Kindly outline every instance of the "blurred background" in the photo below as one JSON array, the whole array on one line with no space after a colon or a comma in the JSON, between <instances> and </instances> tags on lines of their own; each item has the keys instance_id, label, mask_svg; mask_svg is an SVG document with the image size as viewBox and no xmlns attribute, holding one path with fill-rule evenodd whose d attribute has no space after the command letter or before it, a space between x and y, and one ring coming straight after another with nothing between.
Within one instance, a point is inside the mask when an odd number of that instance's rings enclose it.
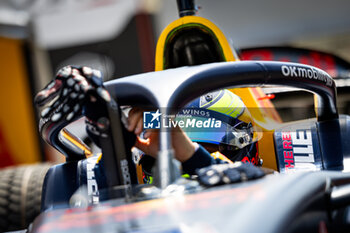
<instances>
[{"instance_id":1,"label":"blurred background","mask_svg":"<svg viewBox=\"0 0 350 233\"><path fill-rule=\"evenodd\" d=\"M163 29L178 17L176 0L0 0L0 167L18 164L49 160L56 161L63 158L41 140L38 133L38 112L33 103L33 96L50 81L58 69L65 65L86 65L103 71L105 80L117 78L133 74L154 70L154 53L157 39ZM258 0L235 1L231 0L196 0L197 4L200 8L198 15L209 19L221 29L237 51L243 54L246 49L265 46L282 46L312 49L337 55L346 61L350 62L350 1L346 0L321 1L317 0L302 1ZM288 92L279 94L279 99L273 100L276 105L307 109L313 104L310 94L299 94L292 97ZM340 107L347 111L348 89L339 90L341 103ZM349 73L343 75L343 87L349 86L348 82ZM284 114L296 114L291 111Z\"/></svg>"}]
</instances>

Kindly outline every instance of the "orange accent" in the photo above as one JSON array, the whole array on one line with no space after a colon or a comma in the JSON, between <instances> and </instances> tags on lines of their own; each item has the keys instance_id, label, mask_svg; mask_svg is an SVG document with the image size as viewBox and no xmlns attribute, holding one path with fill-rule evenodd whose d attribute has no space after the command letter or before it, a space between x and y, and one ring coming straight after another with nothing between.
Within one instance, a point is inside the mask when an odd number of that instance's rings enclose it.
<instances>
[{"instance_id":1,"label":"orange accent","mask_svg":"<svg viewBox=\"0 0 350 233\"><path fill-rule=\"evenodd\" d=\"M0 60L0 75L1 79L0 84L0 106L1 110L0 119L1 130L6 141L11 158L15 164L26 163L33 163L38 161L41 159L39 147L39 140L34 116L33 103L29 87L29 84L23 51L23 43L19 40L0 38L0 49L1 53Z\"/></svg>"},{"instance_id":2,"label":"orange accent","mask_svg":"<svg viewBox=\"0 0 350 233\"><path fill-rule=\"evenodd\" d=\"M278 114L273 105L263 92L261 88L238 88L229 90L241 97L248 109L254 121L254 125L261 129L259 144L259 152L260 156L263 160L263 166L276 170L277 170L277 165L274 147L273 134L274 129L282 122ZM155 67L155 71L164 70L164 53L165 49L168 45L167 43L171 34L182 27L198 25L198 27L205 26L211 30L218 40L223 51L226 61L239 61L239 58L228 42L225 36L217 26L208 20L204 18L196 16L186 16L178 19L169 24L163 31L159 37L156 50Z\"/></svg>"},{"instance_id":3,"label":"orange accent","mask_svg":"<svg viewBox=\"0 0 350 233\"><path fill-rule=\"evenodd\" d=\"M269 168L274 170L277 171L278 167L277 168L276 154L274 144L274 140L273 136L274 134L274 130L267 130L263 132L263 136L261 138L258 142L259 150L259 156L263 161L263 167Z\"/></svg>"},{"instance_id":4,"label":"orange accent","mask_svg":"<svg viewBox=\"0 0 350 233\"><path fill-rule=\"evenodd\" d=\"M102 157L102 153L100 153L97 155L98 157L96 161L96 165L97 164L101 161Z\"/></svg>"},{"instance_id":5,"label":"orange accent","mask_svg":"<svg viewBox=\"0 0 350 233\"><path fill-rule=\"evenodd\" d=\"M86 157L88 157L92 156L92 152L90 148L81 141L75 136L68 131L69 130L64 129L59 133L61 133L63 137L64 137L72 143L77 147L82 150L83 150Z\"/></svg>"},{"instance_id":6,"label":"orange accent","mask_svg":"<svg viewBox=\"0 0 350 233\"><path fill-rule=\"evenodd\" d=\"M270 99L270 100L275 98L275 95L273 94L269 94L264 97L261 97L257 99L259 100Z\"/></svg>"},{"instance_id":7,"label":"orange accent","mask_svg":"<svg viewBox=\"0 0 350 233\"><path fill-rule=\"evenodd\" d=\"M140 184L144 184L143 176L142 165L138 164L136 166L136 170L138 182Z\"/></svg>"}]
</instances>

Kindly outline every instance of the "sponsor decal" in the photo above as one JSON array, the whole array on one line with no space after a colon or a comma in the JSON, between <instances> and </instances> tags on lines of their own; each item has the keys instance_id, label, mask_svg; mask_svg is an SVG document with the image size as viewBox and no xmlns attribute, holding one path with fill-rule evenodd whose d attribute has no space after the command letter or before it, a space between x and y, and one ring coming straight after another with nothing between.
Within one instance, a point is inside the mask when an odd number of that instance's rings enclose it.
<instances>
[{"instance_id":1,"label":"sponsor decal","mask_svg":"<svg viewBox=\"0 0 350 233\"><path fill-rule=\"evenodd\" d=\"M127 195L131 195L132 191L131 193L131 180L129 171L128 162L126 159L122 159L120 163L121 163L121 167L123 179L123 182L125 186L126 192Z\"/></svg>"},{"instance_id":2,"label":"sponsor decal","mask_svg":"<svg viewBox=\"0 0 350 233\"><path fill-rule=\"evenodd\" d=\"M192 116L193 115L198 116L205 117L209 118L210 116L210 112L206 111L207 110L195 109L182 109L179 115L188 115Z\"/></svg>"},{"instance_id":3,"label":"sponsor decal","mask_svg":"<svg viewBox=\"0 0 350 233\"><path fill-rule=\"evenodd\" d=\"M282 147L284 163L286 170L295 168L297 163L300 168L316 169L316 166L314 165L315 159L312 141L312 135L310 130L297 130L294 132L282 132Z\"/></svg>"},{"instance_id":4,"label":"sponsor decal","mask_svg":"<svg viewBox=\"0 0 350 233\"><path fill-rule=\"evenodd\" d=\"M281 68L282 75L286 77L298 77L307 79L311 79L318 80L325 83L326 86L332 86L333 82L332 78L325 72L321 70L312 68L303 67L287 65L282 65Z\"/></svg>"},{"instance_id":5,"label":"sponsor decal","mask_svg":"<svg viewBox=\"0 0 350 233\"><path fill-rule=\"evenodd\" d=\"M87 184L88 194L92 199L92 203L94 203L94 204L99 202L99 194L97 182L95 178L95 174L94 169L96 162L96 158L92 159L89 159L88 158L86 167L87 177Z\"/></svg>"}]
</instances>

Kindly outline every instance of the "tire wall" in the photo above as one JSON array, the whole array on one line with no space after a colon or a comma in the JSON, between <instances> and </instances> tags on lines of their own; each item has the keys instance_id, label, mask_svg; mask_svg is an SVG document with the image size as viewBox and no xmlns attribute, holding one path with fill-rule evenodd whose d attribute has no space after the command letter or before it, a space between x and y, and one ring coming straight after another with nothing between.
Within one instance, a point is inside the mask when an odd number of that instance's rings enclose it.
<instances>
[{"instance_id":1,"label":"tire wall","mask_svg":"<svg viewBox=\"0 0 350 233\"><path fill-rule=\"evenodd\" d=\"M17 230L26 228L40 212L41 206L41 195L43 182L46 174L51 165L47 163L42 164L28 165L4 168L0 170L0 232Z\"/></svg>"}]
</instances>

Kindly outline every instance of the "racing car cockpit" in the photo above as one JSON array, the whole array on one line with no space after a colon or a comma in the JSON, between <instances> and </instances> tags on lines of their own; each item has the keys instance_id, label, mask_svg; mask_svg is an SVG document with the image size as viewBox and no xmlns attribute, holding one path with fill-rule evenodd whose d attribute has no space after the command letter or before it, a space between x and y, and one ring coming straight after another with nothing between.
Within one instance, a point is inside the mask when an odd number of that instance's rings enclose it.
<instances>
[{"instance_id":1,"label":"racing car cockpit","mask_svg":"<svg viewBox=\"0 0 350 233\"><path fill-rule=\"evenodd\" d=\"M194 6L190 6L180 5L180 18L168 26L159 38L156 56L156 72L135 75L103 83L96 78L99 74L83 67L81 71L91 83L87 84L78 74L75 82L69 81L72 70L59 73L59 81L50 86L59 88L64 85L73 92L65 94L64 87L61 93L68 100L56 103L58 111L50 109L42 112L42 117L49 120L41 122L41 128L47 141L67 156L67 163L52 167L46 177L43 194L43 213L37 224L33 225L33 231L44 229L48 232L54 232L68 225L74 227L73 220L81 220L79 231L109 231L117 229L121 231L171 231L175 232L212 230L216 232L303 232L306 228L304 223L311 213L318 213L312 220L312 229L321 222L330 222L347 214L346 208L349 204L349 192L350 174L341 172L348 169L346 159L350 154L346 139L350 129L350 119L346 116L339 117L337 108L335 82L326 72L311 66L285 62L249 61L240 61L216 26L202 18L193 16ZM266 85L283 85L300 88L317 95L316 119L275 125L268 129L261 127L262 138L258 142L264 167L283 173L296 174L276 174L247 182L247 175L236 183L230 182L224 185L208 186L203 184L198 176L190 179L184 179L181 175L179 163L174 160L174 151L172 147L172 136L168 128L159 123L159 148L154 174L154 182L150 185L139 185L131 153L134 136L124 130L125 117L120 106L131 106L154 111L161 110L160 121L168 116L175 115L190 102L207 93L226 88L253 99L253 89L238 89L234 88L260 87ZM94 104L94 99L102 100L103 107L92 104L90 109L100 109L104 114L88 122L91 131L99 131L97 137L102 150L105 167L106 189L101 191L97 185L92 167L101 156L84 159L90 150L66 131L61 131L62 126L82 116L81 105L69 104L68 98L78 100L88 98ZM275 117L260 111L252 115L255 121L262 116ZM81 207L75 212L67 212L58 208ZM290 222L296 224L287 229ZM48 119L47 112L52 112ZM255 224L248 224L253 219ZM56 124L46 124L50 121ZM83 83L82 87L75 86Z\"/></svg>"},{"instance_id":2,"label":"racing car cockpit","mask_svg":"<svg viewBox=\"0 0 350 233\"><path fill-rule=\"evenodd\" d=\"M280 232L285 223L292 217L310 208L324 208L323 205L312 206L318 203L329 202L328 207L335 208L344 204L344 193L338 192L341 188L340 184L349 182L350 176L345 173L338 172L343 170L344 153L342 149L342 140L335 98L336 93L334 82L330 76L321 70L310 66L284 62L267 62L246 61L242 62L233 62L215 63L190 67L185 67L136 75L108 82L104 84L113 99L117 100L118 105L126 105L146 107L150 109L162 109L164 115L171 115L191 101L199 96L212 91L228 87L259 85L286 85L299 87L315 93L318 97L317 120L313 120L306 126L314 126L319 147L322 157L320 170L339 170L314 173L297 173L292 176L276 175L245 183L214 187L205 189L193 179L185 183L178 172L179 167L173 160L172 140L167 128L160 126L158 158L154 177L155 181L153 185L144 186L135 191L132 187L133 174L129 172L131 167L127 162L126 154L122 154L111 147L105 147L110 149L110 154L106 149L104 155L113 169L107 170L106 177L112 179L116 179L116 186L132 190L129 197L125 202L130 208L147 203L144 199L166 198L164 200L176 193L184 193L186 205L203 195L214 195L218 200L225 201L227 208L220 205L221 211L226 211L232 218L238 220L224 224L216 218L210 219L204 216L200 215L208 223L221 231L228 231L228 229L239 229L239 232L249 232L264 228L263 232ZM48 209L57 208L51 198L62 178L57 171L52 170L48 173L44 195L44 208ZM105 142L122 134L119 128L121 121L115 125L118 116L109 115L110 129ZM229 199L222 198L231 192L235 195L241 193L250 197L244 208L246 212L237 213L231 210L243 205L234 196ZM273 209L279 214L261 217L267 208L251 211L258 205L271 208L276 201L285 204L283 211L277 206ZM236 215L256 213L257 225L245 225ZM190 224L189 216L198 210L197 208L190 211L180 206L178 215L183 223ZM154 221L150 221L150 217L137 217L135 221L140 228L152 225ZM298 128L306 132L303 137L298 139L306 141L311 128ZM313 75L303 77L303 72L293 76L293 70L302 70ZM120 199L116 199L111 205L116 207L120 205ZM218 207L209 206L210 211L219 211ZM177 220L172 219L169 224L174 228ZM132 204L126 203L138 200L142 202ZM79 177L69 177L69 182ZM151 211L157 210L161 206L153 207ZM156 226L166 226L158 222ZM289 136L283 133L282 137L286 138ZM95 211L101 211L97 206ZM328 197L329 191L333 195ZM302 163L310 163L309 160ZM63 166L69 167L69 163ZM288 199L288 205L284 202ZM305 159L310 158L305 155Z\"/></svg>"}]
</instances>

